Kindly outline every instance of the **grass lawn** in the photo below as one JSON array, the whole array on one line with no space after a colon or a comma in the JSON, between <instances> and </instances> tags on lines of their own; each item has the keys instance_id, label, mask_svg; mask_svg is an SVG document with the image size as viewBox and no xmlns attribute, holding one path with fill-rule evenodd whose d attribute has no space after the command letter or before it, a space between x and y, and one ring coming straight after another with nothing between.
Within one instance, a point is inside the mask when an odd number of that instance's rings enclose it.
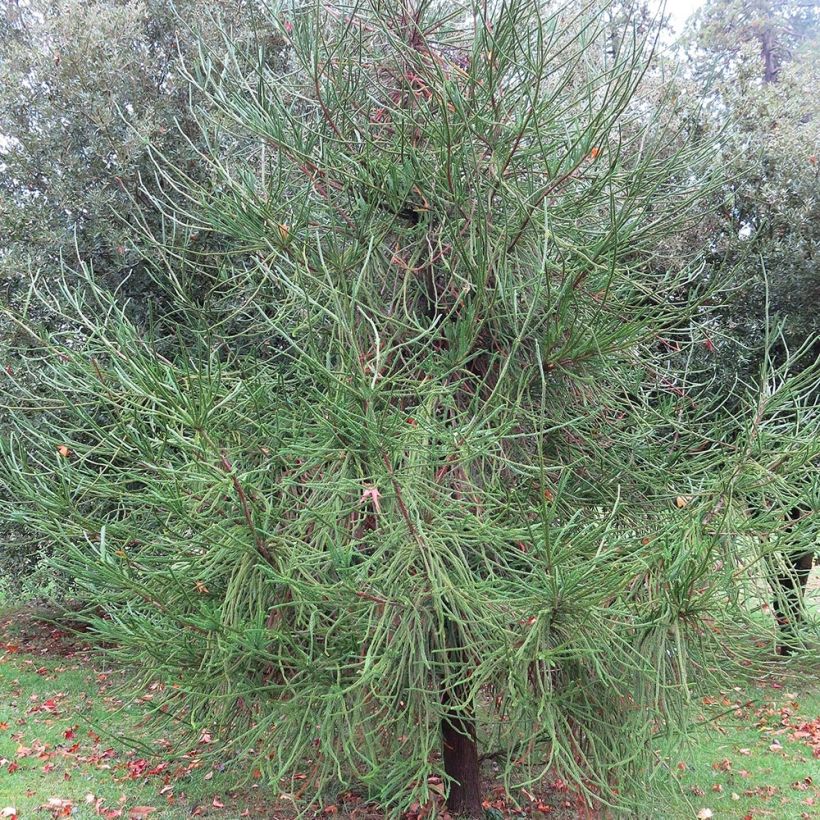
<instances>
[{"instance_id":1,"label":"grass lawn","mask_svg":"<svg viewBox=\"0 0 820 820\"><path fill-rule=\"evenodd\" d=\"M665 761L672 776L671 781L658 787L655 799L657 811L652 811L652 799L648 800L646 817L693 818L774 818L778 820L820 817L820 680L805 681L802 687L793 679L786 685L771 677L751 688L738 688L704 699L703 717L720 712L723 716L696 730L686 747Z\"/></svg>"},{"instance_id":2,"label":"grass lawn","mask_svg":"<svg viewBox=\"0 0 820 820\"><path fill-rule=\"evenodd\" d=\"M172 738L157 737L145 720L152 694L149 689L136 702L124 703L115 694L124 673L103 667L101 656L78 644L73 637L56 627L17 614L6 615L0 622L0 817L13 806L19 819L32 817L121 818L128 820L177 818L193 816L246 817L273 817L266 790L252 784L237 789L231 773L217 764L202 761L209 739L205 735L193 749L176 749ZM148 746L136 749L125 738L143 740Z\"/></svg>"},{"instance_id":3,"label":"grass lawn","mask_svg":"<svg viewBox=\"0 0 820 820\"><path fill-rule=\"evenodd\" d=\"M153 695L150 688L134 702L121 702L116 694L124 672L102 666L103 659L62 630L18 612L0 618L0 817L34 818L63 817L138 820L204 816L224 818L291 818L294 813L267 787L253 781L239 785L236 778L244 774L221 764L208 755L210 738L204 734L193 748L177 748L173 737L159 737L145 717ZM671 756L660 753L671 777L648 788L644 818L820 818L820 681L790 677L763 679L755 687L714 693L702 703L704 719L719 714L709 725L695 728L688 748ZM488 771L487 805L495 809L492 817L568 818L581 816L563 789L547 784L531 804L524 795L516 795L526 811L514 813ZM382 814L352 795L316 814L321 817L377 818Z\"/></svg>"}]
</instances>

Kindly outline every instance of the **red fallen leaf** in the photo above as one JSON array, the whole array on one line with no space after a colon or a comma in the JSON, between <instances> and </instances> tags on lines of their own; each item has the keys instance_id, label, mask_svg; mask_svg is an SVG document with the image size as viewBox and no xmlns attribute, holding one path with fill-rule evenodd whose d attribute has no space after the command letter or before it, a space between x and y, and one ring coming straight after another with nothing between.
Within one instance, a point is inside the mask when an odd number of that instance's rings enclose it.
<instances>
[{"instance_id":1,"label":"red fallen leaf","mask_svg":"<svg viewBox=\"0 0 820 820\"><path fill-rule=\"evenodd\" d=\"M218 797L214 797L212 802L212 806L215 808L224 808L224 804Z\"/></svg>"},{"instance_id":2,"label":"red fallen leaf","mask_svg":"<svg viewBox=\"0 0 820 820\"><path fill-rule=\"evenodd\" d=\"M118 809L101 808L102 807L98 810L98 814L106 820L115 820L122 817L122 810Z\"/></svg>"},{"instance_id":3,"label":"red fallen leaf","mask_svg":"<svg viewBox=\"0 0 820 820\"><path fill-rule=\"evenodd\" d=\"M76 736L73 728L68 728L64 733L64 737L66 740L70 740L75 738Z\"/></svg>"},{"instance_id":4,"label":"red fallen leaf","mask_svg":"<svg viewBox=\"0 0 820 820\"><path fill-rule=\"evenodd\" d=\"M156 807L148 806L135 806L130 809L128 813L128 820L146 820L152 813L157 811Z\"/></svg>"},{"instance_id":5,"label":"red fallen leaf","mask_svg":"<svg viewBox=\"0 0 820 820\"><path fill-rule=\"evenodd\" d=\"M50 762L46 763L42 768L43 773L49 773L54 770L55 766L56 765Z\"/></svg>"},{"instance_id":6,"label":"red fallen leaf","mask_svg":"<svg viewBox=\"0 0 820 820\"><path fill-rule=\"evenodd\" d=\"M15 761L13 761L8 764L7 769L8 773L11 774L15 773L19 768L19 764Z\"/></svg>"},{"instance_id":7,"label":"red fallen leaf","mask_svg":"<svg viewBox=\"0 0 820 820\"><path fill-rule=\"evenodd\" d=\"M0 723L0 731L9 729L9 725L7 722L3 721L1 722Z\"/></svg>"},{"instance_id":8,"label":"red fallen leaf","mask_svg":"<svg viewBox=\"0 0 820 820\"><path fill-rule=\"evenodd\" d=\"M126 765L131 779L136 779L143 775L146 771L148 767L148 762L144 759L140 759L129 761Z\"/></svg>"},{"instance_id":9,"label":"red fallen leaf","mask_svg":"<svg viewBox=\"0 0 820 820\"><path fill-rule=\"evenodd\" d=\"M201 816L204 812L204 808L201 806L196 806L191 812L192 817L193 816Z\"/></svg>"}]
</instances>

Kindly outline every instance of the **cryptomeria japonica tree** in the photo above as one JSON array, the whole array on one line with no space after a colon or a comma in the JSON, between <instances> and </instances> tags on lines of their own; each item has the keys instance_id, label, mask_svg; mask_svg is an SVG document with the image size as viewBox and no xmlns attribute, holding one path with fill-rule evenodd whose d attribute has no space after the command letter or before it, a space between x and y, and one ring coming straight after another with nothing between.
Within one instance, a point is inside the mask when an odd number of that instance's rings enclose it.
<instances>
[{"instance_id":1,"label":"cryptomeria japonica tree","mask_svg":"<svg viewBox=\"0 0 820 820\"><path fill-rule=\"evenodd\" d=\"M103 617L89 616L95 631L126 660L167 684L165 709L175 700L196 732L206 726L224 745L252 752L271 784L300 800L327 795L334 784L363 788L389 812L432 801L442 781L451 812L481 815L480 759L492 755L511 790L555 771L603 800L622 800L650 763L652 742L675 721L691 692L689 666L709 647L711 619L741 609L727 531L740 525L732 504L759 475L747 466L786 457L799 466L813 457L793 388L774 388L730 437L727 419L706 405L691 413L686 376L671 370L658 352L697 306L697 269L652 264L646 252L691 217L707 182L704 159L656 111L632 102L652 46L628 26L615 37L593 8L550 9L531 0L465 5L410 1L302 5L274 17L288 60L273 73L262 54L252 74L226 38L224 53L206 52L189 77L205 143L197 176L155 154L162 226L146 259L187 320L177 339L136 325L87 271L34 292L60 306L79 344L54 333L40 367L40 426L21 424L3 448L3 475L17 501L5 514L47 538ZM213 324L211 303L219 303L225 324ZM219 256L207 253L208 237L218 238Z\"/></svg>"}]
</instances>

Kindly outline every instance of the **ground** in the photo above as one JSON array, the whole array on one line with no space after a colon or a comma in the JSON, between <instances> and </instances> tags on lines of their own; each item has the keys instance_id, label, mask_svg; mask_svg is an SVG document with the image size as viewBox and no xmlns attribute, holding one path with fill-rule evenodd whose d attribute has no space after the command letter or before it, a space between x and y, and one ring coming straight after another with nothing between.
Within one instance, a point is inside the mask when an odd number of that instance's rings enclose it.
<instances>
[{"instance_id":1,"label":"ground","mask_svg":"<svg viewBox=\"0 0 820 820\"><path fill-rule=\"evenodd\" d=\"M153 820L199 816L214 818L291 818L295 814L281 797L258 781L259 773L245 767L243 783L237 770L210 755L211 739L206 732L192 748L177 748L173 737L157 736L147 715L153 696L151 685L137 699L126 703L116 695L125 671L107 666L105 659L64 628L40 619L29 609L6 614L0 621L0 818L60 817ZM820 680L795 677L791 661L778 671L748 687L715 692L700 704L704 724L693 728L691 741L683 751L658 750L667 778L647 787L644 818L820 818ZM486 797L489 818L522 817L558 818L607 816L579 810L580 803L557 778L536 792L507 796L487 770ZM317 817L381 818L382 813L350 793L315 811ZM407 820L423 820L422 810L409 814Z\"/></svg>"}]
</instances>

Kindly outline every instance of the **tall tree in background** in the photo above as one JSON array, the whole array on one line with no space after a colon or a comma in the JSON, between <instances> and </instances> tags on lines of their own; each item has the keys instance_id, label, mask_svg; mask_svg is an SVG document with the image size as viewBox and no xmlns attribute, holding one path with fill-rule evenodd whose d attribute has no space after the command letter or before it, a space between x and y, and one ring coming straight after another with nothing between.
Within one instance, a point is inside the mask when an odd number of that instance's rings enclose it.
<instances>
[{"instance_id":1,"label":"tall tree in background","mask_svg":"<svg viewBox=\"0 0 820 820\"><path fill-rule=\"evenodd\" d=\"M820 117L816 92L820 78L820 23L816 5L798 2L711 0L696 14L686 38L690 66L698 89L696 94L709 100L701 109L705 131L720 135L718 143L729 181L724 193L724 205L700 230L701 241L708 243L712 266L734 270L735 292L722 312L714 316L705 334L705 359L722 371L728 390L737 377L746 383L756 380L762 363L767 330L781 326L784 335L775 343L775 360L782 363L791 351L820 338L820 273L817 266L817 247L820 236L820 200L818 196L818 154L820 150ZM814 342L813 358L820 356L820 343Z\"/></svg>"},{"instance_id":2,"label":"tall tree in background","mask_svg":"<svg viewBox=\"0 0 820 820\"><path fill-rule=\"evenodd\" d=\"M47 281L55 278L64 261L71 265L80 258L95 269L96 275L112 287L123 286L144 314L161 289L152 285L143 257L134 251L135 235L130 214L145 204L157 187L147 145L193 170L201 139L188 108L188 83L180 74L181 60L201 40L209 43L229 35L237 44L265 50L268 59L274 60L281 43L259 23L260 4L248 0L168 3L161 0L33 0L22 5L10 1L0 21L0 121L2 125L0 208L2 223L0 274L5 292L22 300L27 292L27 275L32 271Z\"/></svg>"},{"instance_id":3,"label":"tall tree in background","mask_svg":"<svg viewBox=\"0 0 820 820\"><path fill-rule=\"evenodd\" d=\"M818 455L817 419L801 409L803 382L779 382L731 419L703 399L693 414L686 378L659 353L658 333L689 321L702 302L700 268L681 264L676 274L653 263L652 250L695 218L708 181L706 145L692 148L635 100L652 45L629 25L614 39L607 20L575 5L552 12L530 0L458 10L422 1L317 5L267 20L288 47L285 65L249 64L241 45L207 48L191 77L201 148L193 165L154 152L160 187L148 196L161 217L141 217L155 278L182 304L231 303L242 327L193 311L180 343L146 332L88 267L32 294L62 318L59 328L38 338L46 354L3 378L22 398L0 452L0 476L12 495L0 515L46 539L87 597L91 629L126 661L165 684L163 709L254 758L276 789L289 780L294 799L323 798L335 784L363 788L390 812L431 801L443 780L451 811L481 817L480 750L489 747L511 789L556 771L590 794L623 805L651 767L653 744L681 718L718 638L711 627L744 621L746 554L737 568L732 536L746 527L745 497L763 487L785 504L796 492L780 467L797 474ZM214 265L208 242L224 249Z\"/></svg>"}]
</instances>

